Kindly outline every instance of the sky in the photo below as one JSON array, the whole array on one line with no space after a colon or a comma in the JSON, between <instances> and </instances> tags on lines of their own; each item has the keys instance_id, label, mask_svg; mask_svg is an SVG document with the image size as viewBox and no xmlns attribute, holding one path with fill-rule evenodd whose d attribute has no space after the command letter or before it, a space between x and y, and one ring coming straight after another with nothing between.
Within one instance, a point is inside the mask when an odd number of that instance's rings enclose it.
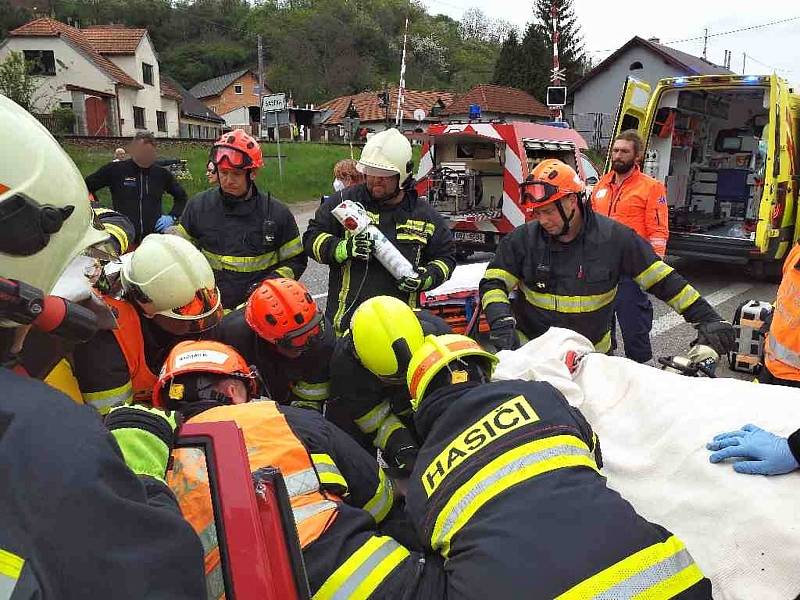
<instances>
[{"instance_id":1,"label":"sky","mask_svg":"<svg viewBox=\"0 0 800 600\"><path fill-rule=\"evenodd\" d=\"M750 74L763 74L775 71L793 83L796 89L800 89L800 2L796 0L670 0L666 2L646 2L631 0L574 0L575 9L582 31L586 48L596 64L635 35L646 38L656 37L668 45L698 56L702 55L704 28L709 28L707 59L722 65L725 50L732 50L731 71L742 73L743 52L747 54L746 71ZM490 17L507 20L523 29L532 14L532 0L422 0L432 14L443 13L458 20L466 8L477 7ZM713 35L791 18L793 21L726 35ZM674 43L668 42L697 37L701 39Z\"/></svg>"}]
</instances>

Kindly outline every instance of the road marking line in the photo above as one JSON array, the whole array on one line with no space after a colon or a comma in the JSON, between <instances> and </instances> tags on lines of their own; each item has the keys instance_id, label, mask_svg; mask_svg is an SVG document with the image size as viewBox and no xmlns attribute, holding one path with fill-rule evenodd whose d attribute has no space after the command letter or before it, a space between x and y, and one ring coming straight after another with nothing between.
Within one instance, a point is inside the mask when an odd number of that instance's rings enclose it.
<instances>
[{"instance_id":1,"label":"road marking line","mask_svg":"<svg viewBox=\"0 0 800 600\"><path fill-rule=\"evenodd\" d=\"M317 299L324 298L328 296L328 293L319 293L321 294L316 294L312 295L312 299Z\"/></svg>"},{"instance_id":2,"label":"road marking line","mask_svg":"<svg viewBox=\"0 0 800 600\"><path fill-rule=\"evenodd\" d=\"M753 287L753 284L745 283L735 283L712 293L704 297L713 308L747 291ZM651 332L651 336L657 336L685 322L684 318L670 309L670 312L654 320Z\"/></svg>"}]
</instances>

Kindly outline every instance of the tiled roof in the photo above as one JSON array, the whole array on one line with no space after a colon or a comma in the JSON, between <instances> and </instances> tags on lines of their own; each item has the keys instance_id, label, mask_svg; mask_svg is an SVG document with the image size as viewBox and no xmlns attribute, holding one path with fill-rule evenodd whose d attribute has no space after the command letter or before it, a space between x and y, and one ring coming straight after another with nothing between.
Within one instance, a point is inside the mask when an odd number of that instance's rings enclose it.
<instances>
[{"instance_id":1,"label":"tiled roof","mask_svg":"<svg viewBox=\"0 0 800 600\"><path fill-rule=\"evenodd\" d=\"M86 37L96 50L102 54L134 54L143 36L147 34L147 29L141 29L129 28L119 25L102 25L83 28L80 30Z\"/></svg>"},{"instance_id":2,"label":"tiled roof","mask_svg":"<svg viewBox=\"0 0 800 600\"><path fill-rule=\"evenodd\" d=\"M163 74L161 76L162 88L165 82L180 94L181 100L180 109L183 116L224 124L225 120L192 95L189 91L174 80Z\"/></svg>"},{"instance_id":3,"label":"tiled roof","mask_svg":"<svg viewBox=\"0 0 800 600\"><path fill-rule=\"evenodd\" d=\"M99 53L80 30L45 16L30 22L8 33L12 37L62 37L75 46L93 63L113 80L121 85L138 89L143 89L142 85L137 82L110 60Z\"/></svg>"},{"instance_id":4,"label":"tiled roof","mask_svg":"<svg viewBox=\"0 0 800 600\"><path fill-rule=\"evenodd\" d=\"M383 121L385 117L384 109L379 105L378 98L379 91L366 91L350 96L343 96L329 101L317 107L323 111L328 110L333 112L325 121L325 125L334 125L341 124L351 100L359 115L360 123ZM404 120L410 122L414 120L413 114L418 108L423 110L429 116L432 108L439 100L445 107L452 101L454 94L450 92L436 91L422 91L406 89L404 99ZM389 115L391 120L394 120L397 104L398 88L389 89L390 101Z\"/></svg>"},{"instance_id":5,"label":"tiled roof","mask_svg":"<svg viewBox=\"0 0 800 600\"><path fill-rule=\"evenodd\" d=\"M494 85L482 84L474 87L465 93L457 97L453 101L443 112L448 115L455 115L468 114L470 105L479 104L483 113L491 113L549 118L551 115L549 109L529 93L519 89Z\"/></svg>"},{"instance_id":6,"label":"tiled roof","mask_svg":"<svg viewBox=\"0 0 800 600\"><path fill-rule=\"evenodd\" d=\"M171 98L180 102L183 100L182 96L178 89L175 86L175 82L164 75L160 75L160 93L162 97Z\"/></svg>"},{"instance_id":7,"label":"tiled roof","mask_svg":"<svg viewBox=\"0 0 800 600\"><path fill-rule=\"evenodd\" d=\"M195 97L201 99L206 97L219 95L222 91L251 69L244 68L234 72L226 74L207 80L201 82L192 87L189 91Z\"/></svg>"}]
</instances>

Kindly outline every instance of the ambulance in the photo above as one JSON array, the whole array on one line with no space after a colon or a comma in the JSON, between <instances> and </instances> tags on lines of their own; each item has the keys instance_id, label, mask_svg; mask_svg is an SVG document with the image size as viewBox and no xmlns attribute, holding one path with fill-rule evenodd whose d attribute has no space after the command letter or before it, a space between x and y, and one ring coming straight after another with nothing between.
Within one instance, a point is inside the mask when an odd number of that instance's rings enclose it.
<instances>
[{"instance_id":1,"label":"ambulance","mask_svg":"<svg viewBox=\"0 0 800 600\"><path fill-rule=\"evenodd\" d=\"M417 178L417 191L441 213L453 233L459 258L465 258L475 251L494 251L501 236L532 219L532 209L520 199L520 185L538 163L547 158L557 158L572 166L590 187L599 180L598 172L586 154L587 144L581 135L572 129L542 124L521 122L499 123L470 122L431 126L424 138Z\"/></svg>"},{"instance_id":2,"label":"ambulance","mask_svg":"<svg viewBox=\"0 0 800 600\"><path fill-rule=\"evenodd\" d=\"M632 78L627 79L622 90L614 133L630 129L637 130L645 142L643 171L666 184L670 219L668 254L749 266L755 276L770 279L779 278L782 261L800 234L800 214L797 210L800 167L797 143L800 138L800 95L794 93L786 81L776 76L740 76L731 74L661 79L653 90L649 84ZM610 153L604 169L610 169Z\"/></svg>"}]
</instances>

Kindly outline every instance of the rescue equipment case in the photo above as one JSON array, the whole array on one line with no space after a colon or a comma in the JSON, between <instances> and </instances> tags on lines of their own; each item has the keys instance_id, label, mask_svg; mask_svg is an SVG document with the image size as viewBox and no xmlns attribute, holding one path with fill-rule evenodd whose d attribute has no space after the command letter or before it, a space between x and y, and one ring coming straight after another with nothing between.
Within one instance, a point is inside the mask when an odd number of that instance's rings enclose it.
<instances>
[{"instance_id":1,"label":"rescue equipment case","mask_svg":"<svg viewBox=\"0 0 800 600\"><path fill-rule=\"evenodd\" d=\"M763 365L765 335L769 327L774 306L766 302L754 300L748 300L738 306L733 316L733 324L736 331L736 349L728 353L728 359L731 370L753 374L758 373Z\"/></svg>"}]
</instances>

